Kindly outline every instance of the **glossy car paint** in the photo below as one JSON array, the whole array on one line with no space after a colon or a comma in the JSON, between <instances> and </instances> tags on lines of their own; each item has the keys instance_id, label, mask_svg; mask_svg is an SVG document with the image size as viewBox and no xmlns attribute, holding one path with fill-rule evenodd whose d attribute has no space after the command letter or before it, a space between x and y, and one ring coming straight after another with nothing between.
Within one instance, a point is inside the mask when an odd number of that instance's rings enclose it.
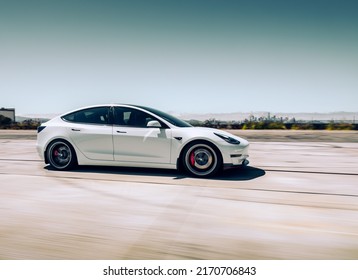
<instances>
[{"instance_id":1,"label":"glossy car paint","mask_svg":"<svg viewBox=\"0 0 358 280\"><path fill-rule=\"evenodd\" d=\"M249 144L246 140L224 131L215 129L198 127L179 127L174 125L157 115L140 107L131 105L111 104L80 108L62 115L42 124L45 128L38 134L37 143L37 149L41 158L48 162L46 158L46 151L50 143L55 140L60 139L67 141L73 148L79 165L97 165L118 166L159 168L176 169L181 158L183 149L188 145L196 142L203 143L208 143L219 151L223 165L240 165L245 163L248 156L248 150ZM134 127L126 125L106 124L78 123L64 120L63 116L85 109L95 108L96 107L121 108L132 108L146 113L152 116L162 124L162 127ZM227 136L240 141L240 145L234 144L230 144L213 133Z\"/></svg>"}]
</instances>

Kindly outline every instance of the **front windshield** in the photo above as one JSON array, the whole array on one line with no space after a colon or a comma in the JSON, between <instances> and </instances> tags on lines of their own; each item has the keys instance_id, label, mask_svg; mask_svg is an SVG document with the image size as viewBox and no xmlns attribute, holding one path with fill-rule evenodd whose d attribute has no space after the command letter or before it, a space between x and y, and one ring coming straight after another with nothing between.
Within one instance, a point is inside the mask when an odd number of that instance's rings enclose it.
<instances>
[{"instance_id":1,"label":"front windshield","mask_svg":"<svg viewBox=\"0 0 358 280\"><path fill-rule=\"evenodd\" d=\"M138 107L146 110L158 116L172 124L178 127L192 127L190 124L171 115L164 112L160 111L156 109L151 108L142 106L138 106Z\"/></svg>"}]
</instances>

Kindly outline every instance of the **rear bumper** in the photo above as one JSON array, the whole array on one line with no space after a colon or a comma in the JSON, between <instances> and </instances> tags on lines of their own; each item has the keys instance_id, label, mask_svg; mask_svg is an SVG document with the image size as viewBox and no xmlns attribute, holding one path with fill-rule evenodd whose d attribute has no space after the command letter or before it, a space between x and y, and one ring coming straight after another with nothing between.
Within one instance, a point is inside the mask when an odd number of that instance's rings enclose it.
<instances>
[{"instance_id":1,"label":"rear bumper","mask_svg":"<svg viewBox=\"0 0 358 280\"><path fill-rule=\"evenodd\" d=\"M44 160L44 151L42 146L38 144L37 143L36 148L37 152L41 159Z\"/></svg>"}]
</instances>

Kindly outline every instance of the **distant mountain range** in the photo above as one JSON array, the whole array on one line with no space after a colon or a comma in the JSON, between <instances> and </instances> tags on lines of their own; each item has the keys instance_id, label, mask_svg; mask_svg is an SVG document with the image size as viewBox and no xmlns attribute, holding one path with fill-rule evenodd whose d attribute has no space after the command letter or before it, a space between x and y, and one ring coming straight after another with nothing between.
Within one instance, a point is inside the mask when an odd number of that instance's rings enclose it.
<instances>
[{"instance_id":1,"label":"distant mountain range","mask_svg":"<svg viewBox=\"0 0 358 280\"><path fill-rule=\"evenodd\" d=\"M181 114L170 112L172 114L182 119L187 120L195 120L202 121L212 119L220 120L225 121L242 121L246 119L250 119L250 115L256 118L264 117L262 118L282 118L293 119L293 118L297 121L301 120L306 121L343 121L354 122L358 121L358 112L341 112L319 113L280 113L260 111L261 112L246 112L224 113L211 113L203 114L185 113ZM16 116L16 120L19 122L30 119L36 119L41 121L45 121L51 119L59 114L28 114L20 116Z\"/></svg>"},{"instance_id":2,"label":"distant mountain range","mask_svg":"<svg viewBox=\"0 0 358 280\"><path fill-rule=\"evenodd\" d=\"M206 114L183 114L177 115L179 118L187 120L197 120L202 121L210 119L213 119L225 121L242 121L246 119L250 119L250 115L256 118L264 117L262 118L282 118L293 119L293 118L297 121L301 120L306 121L349 121L355 122L358 118L358 112L342 112L320 113L284 113L266 112L263 111L259 112L238 112L234 113Z\"/></svg>"}]
</instances>

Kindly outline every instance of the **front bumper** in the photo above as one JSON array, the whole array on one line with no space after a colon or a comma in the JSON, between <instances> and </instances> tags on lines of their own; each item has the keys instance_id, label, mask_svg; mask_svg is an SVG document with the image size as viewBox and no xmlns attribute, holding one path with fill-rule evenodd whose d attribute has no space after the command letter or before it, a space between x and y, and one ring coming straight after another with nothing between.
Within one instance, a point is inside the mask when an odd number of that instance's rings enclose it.
<instances>
[{"instance_id":1,"label":"front bumper","mask_svg":"<svg viewBox=\"0 0 358 280\"><path fill-rule=\"evenodd\" d=\"M239 146L234 145L230 145L230 146L226 145L222 147L222 149L223 161L224 165L231 165L235 166L242 165L246 165L250 162L247 159L249 156L248 152L249 148L249 144L245 145L237 145Z\"/></svg>"}]
</instances>

